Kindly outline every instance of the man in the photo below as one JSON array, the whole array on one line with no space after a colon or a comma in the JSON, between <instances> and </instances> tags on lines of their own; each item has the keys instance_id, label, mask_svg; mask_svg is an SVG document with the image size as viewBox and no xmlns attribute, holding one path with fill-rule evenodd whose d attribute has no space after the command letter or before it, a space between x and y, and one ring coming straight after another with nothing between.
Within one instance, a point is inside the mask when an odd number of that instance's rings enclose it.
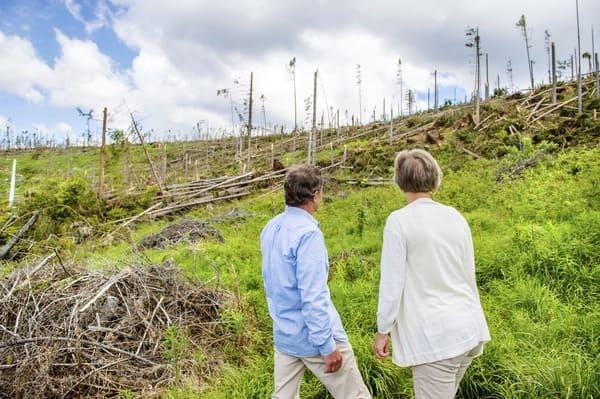
<instances>
[{"instance_id":1,"label":"man","mask_svg":"<svg viewBox=\"0 0 600 399\"><path fill-rule=\"evenodd\" d=\"M325 386L335 399L367 399L371 397L360 375L352 349L337 312L331 300L327 282L329 266L328 257L323 235L313 215L321 203L323 182L318 168L306 165L290 167L286 175L284 186L286 207L285 211L268 222L261 234L262 272L269 312L273 322L275 352L274 359L275 389L272 399L298 399L300 384L305 368L309 369Z\"/></svg>"}]
</instances>

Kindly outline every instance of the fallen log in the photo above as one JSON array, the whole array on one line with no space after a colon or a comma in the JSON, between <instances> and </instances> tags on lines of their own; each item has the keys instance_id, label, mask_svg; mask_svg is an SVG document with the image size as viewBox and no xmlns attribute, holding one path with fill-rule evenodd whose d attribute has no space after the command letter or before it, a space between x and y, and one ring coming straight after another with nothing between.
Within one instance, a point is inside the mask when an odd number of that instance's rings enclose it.
<instances>
[{"instance_id":1,"label":"fallen log","mask_svg":"<svg viewBox=\"0 0 600 399\"><path fill-rule=\"evenodd\" d=\"M5 259L9 253L12 248L16 245L29 230L35 223L39 214L39 211L35 211L28 221L24 224L17 234L3 246L0 250L0 259Z\"/></svg>"},{"instance_id":2,"label":"fallen log","mask_svg":"<svg viewBox=\"0 0 600 399\"><path fill-rule=\"evenodd\" d=\"M533 123L537 121L547 115L559 109L576 100L577 100L578 97L573 97L573 98L557 105L552 107L551 109L545 112L533 119L530 123Z\"/></svg>"}]
</instances>

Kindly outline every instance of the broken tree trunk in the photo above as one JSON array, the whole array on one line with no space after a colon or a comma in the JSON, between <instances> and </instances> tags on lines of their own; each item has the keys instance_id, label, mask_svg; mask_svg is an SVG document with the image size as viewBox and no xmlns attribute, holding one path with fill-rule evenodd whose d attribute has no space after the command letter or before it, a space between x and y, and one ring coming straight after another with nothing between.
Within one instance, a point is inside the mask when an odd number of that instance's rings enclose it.
<instances>
[{"instance_id":1,"label":"broken tree trunk","mask_svg":"<svg viewBox=\"0 0 600 399\"><path fill-rule=\"evenodd\" d=\"M0 250L0 259L6 258L10 251L20 240L29 230L35 223L38 217L39 211L35 211L28 221L26 222L16 235L3 246Z\"/></svg>"},{"instance_id":2,"label":"broken tree trunk","mask_svg":"<svg viewBox=\"0 0 600 399\"><path fill-rule=\"evenodd\" d=\"M138 128L137 123L131 113L132 125L139 139L148 161L153 175L155 179L160 191L163 196L166 196L166 193L158 175L155 169L147 149L144 142L143 137Z\"/></svg>"}]
</instances>

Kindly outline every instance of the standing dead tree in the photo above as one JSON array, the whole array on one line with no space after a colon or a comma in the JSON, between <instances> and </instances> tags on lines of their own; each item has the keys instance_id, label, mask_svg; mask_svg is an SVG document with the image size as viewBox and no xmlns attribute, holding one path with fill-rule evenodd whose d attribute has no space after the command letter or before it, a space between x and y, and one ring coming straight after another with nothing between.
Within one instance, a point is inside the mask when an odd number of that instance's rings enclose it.
<instances>
[{"instance_id":1,"label":"standing dead tree","mask_svg":"<svg viewBox=\"0 0 600 399\"><path fill-rule=\"evenodd\" d=\"M252 121L253 99L253 72L251 72L250 79L249 103L248 108L248 115L247 138L247 165L248 169L251 169L252 161L252 136L251 138L252 132Z\"/></svg>"},{"instance_id":2,"label":"standing dead tree","mask_svg":"<svg viewBox=\"0 0 600 399\"><path fill-rule=\"evenodd\" d=\"M520 29L524 39L526 47L528 64L530 77L531 90L533 91L535 87L534 81L533 66L533 62L530 56L530 50L531 46L529 42L529 33L527 30L527 24L526 19L523 14L517 22L516 26Z\"/></svg>"},{"instance_id":3,"label":"standing dead tree","mask_svg":"<svg viewBox=\"0 0 600 399\"><path fill-rule=\"evenodd\" d=\"M480 49L480 43L479 28L471 28L466 31L467 40L466 47L475 48L476 52L475 57L476 62L475 77L475 87L473 95L475 102L475 113L474 120L476 125L478 125L480 121L480 58L481 54Z\"/></svg>"},{"instance_id":4,"label":"standing dead tree","mask_svg":"<svg viewBox=\"0 0 600 399\"><path fill-rule=\"evenodd\" d=\"M594 69L595 73L596 89L596 97L600 99L600 80L599 69L600 67L598 59L598 55L595 50L595 39L594 30L592 26L592 55L594 58Z\"/></svg>"},{"instance_id":5,"label":"standing dead tree","mask_svg":"<svg viewBox=\"0 0 600 399\"><path fill-rule=\"evenodd\" d=\"M318 71L315 71L314 74L313 91L312 104L312 124L311 129L309 133L308 152L308 165L314 165L316 161L316 133L317 135L316 126L316 120L317 98L317 87Z\"/></svg>"},{"instance_id":6,"label":"standing dead tree","mask_svg":"<svg viewBox=\"0 0 600 399\"><path fill-rule=\"evenodd\" d=\"M155 180L158 186L162 196L166 196L166 192L156 170L152 161L149 153L145 145L143 136L138 128L138 124L133 115L133 113L130 113L132 123L132 127L138 137L138 138L143 149Z\"/></svg>"},{"instance_id":7,"label":"standing dead tree","mask_svg":"<svg viewBox=\"0 0 600 399\"><path fill-rule=\"evenodd\" d=\"M578 48L578 53L577 59L578 69L577 74L578 72L578 80L577 84L578 96L578 114L582 114L583 100L582 87L581 64L581 47L580 30L579 15L579 11L578 0L576 0L576 14L577 26Z\"/></svg>"},{"instance_id":8,"label":"standing dead tree","mask_svg":"<svg viewBox=\"0 0 600 399\"><path fill-rule=\"evenodd\" d=\"M404 107L403 98L403 85L402 66L402 62L400 58L399 57L398 62L396 77L396 82L399 87L400 95L400 101L398 105L398 112L399 116L403 116L403 105Z\"/></svg>"},{"instance_id":9,"label":"standing dead tree","mask_svg":"<svg viewBox=\"0 0 600 399\"><path fill-rule=\"evenodd\" d=\"M552 103L556 105L557 99L557 85L556 62L556 51L555 44L553 41L551 44L551 70L552 76L551 74L552 86Z\"/></svg>"},{"instance_id":10,"label":"standing dead tree","mask_svg":"<svg viewBox=\"0 0 600 399\"><path fill-rule=\"evenodd\" d=\"M77 112L78 110L79 115L86 118L86 122L87 128L85 139L88 146L92 145L91 144L91 135L90 124L90 120L94 119L93 116L93 109L91 109L87 112L84 112L81 108L77 107Z\"/></svg>"},{"instance_id":11,"label":"standing dead tree","mask_svg":"<svg viewBox=\"0 0 600 399\"><path fill-rule=\"evenodd\" d=\"M548 30L544 30L545 44L545 49L547 53L548 61L548 75L549 83L552 83L553 78L552 77L552 72L551 51L551 35Z\"/></svg>"},{"instance_id":12,"label":"standing dead tree","mask_svg":"<svg viewBox=\"0 0 600 399\"><path fill-rule=\"evenodd\" d=\"M357 64L356 69L356 81L358 89L359 101L359 115L358 113L359 120L359 124L362 124L363 119L362 114L363 114L362 103L362 85L361 68L360 64Z\"/></svg>"},{"instance_id":13,"label":"standing dead tree","mask_svg":"<svg viewBox=\"0 0 600 399\"><path fill-rule=\"evenodd\" d=\"M297 102L296 79L296 57L293 57L289 62L287 66L287 69L293 84L294 109L294 133L296 132L298 128L297 119Z\"/></svg>"},{"instance_id":14,"label":"standing dead tree","mask_svg":"<svg viewBox=\"0 0 600 399\"><path fill-rule=\"evenodd\" d=\"M98 193L101 198L103 198L105 194L105 174L106 152L106 144L107 122L107 109L106 106L103 110L103 119L102 134L100 154L100 161L99 184L99 188Z\"/></svg>"},{"instance_id":15,"label":"standing dead tree","mask_svg":"<svg viewBox=\"0 0 600 399\"><path fill-rule=\"evenodd\" d=\"M510 84L510 92L513 93L514 91L514 83L513 74L512 61L509 57L509 59L507 62L507 74Z\"/></svg>"}]
</instances>

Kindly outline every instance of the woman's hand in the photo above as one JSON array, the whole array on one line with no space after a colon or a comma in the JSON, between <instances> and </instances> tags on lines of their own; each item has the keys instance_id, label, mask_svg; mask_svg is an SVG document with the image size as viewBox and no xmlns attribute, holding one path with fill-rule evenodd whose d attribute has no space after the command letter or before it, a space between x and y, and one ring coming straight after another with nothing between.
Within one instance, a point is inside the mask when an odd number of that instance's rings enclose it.
<instances>
[{"instance_id":1,"label":"woman's hand","mask_svg":"<svg viewBox=\"0 0 600 399\"><path fill-rule=\"evenodd\" d=\"M383 359L390 355L388 341L389 334L385 334L377 333L374 340L373 347L374 352L377 358Z\"/></svg>"}]
</instances>

